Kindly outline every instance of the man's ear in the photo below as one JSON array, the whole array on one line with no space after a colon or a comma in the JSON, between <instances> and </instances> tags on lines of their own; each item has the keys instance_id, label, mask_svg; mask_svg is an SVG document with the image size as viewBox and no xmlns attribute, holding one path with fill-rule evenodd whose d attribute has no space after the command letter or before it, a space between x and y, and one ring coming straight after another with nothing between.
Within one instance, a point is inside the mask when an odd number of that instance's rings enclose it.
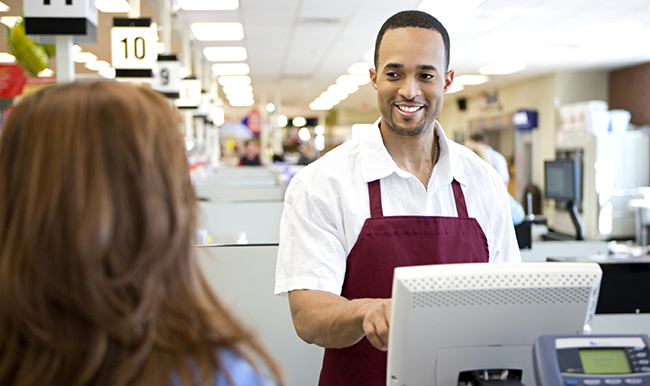
<instances>
[{"instance_id":1,"label":"man's ear","mask_svg":"<svg viewBox=\"0 0 650 386\"><path fill-rule=\"evenodd\" d=\"M377 72L375 68L370 68L369 71L370 80L374 89L377 90Z\"/></svg>"},{"instance_id":2,"label":"man's ear","mask_svg":"<svg viewBox=\"0 0 650 386\"><path fill-rule=\"evenodd\" d=\"M453 83L454 76L455 74L453 70L449 70L445 75L445 85L443 89L445 93L446 92L447 92Z\"/></svg>"}]
</instances>

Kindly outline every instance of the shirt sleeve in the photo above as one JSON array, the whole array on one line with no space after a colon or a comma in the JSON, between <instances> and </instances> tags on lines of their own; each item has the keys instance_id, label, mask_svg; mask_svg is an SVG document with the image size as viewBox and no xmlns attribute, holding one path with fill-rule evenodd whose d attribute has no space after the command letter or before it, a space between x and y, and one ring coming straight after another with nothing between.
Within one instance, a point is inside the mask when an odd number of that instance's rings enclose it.
<instances>
[{"instance_id":1,"label":"shirt sleeve","mask_svg":"<svg viewBox=\"0 0 650 386\"><path fill-rule=\"evenodd\" d=\"M521 257L519 248L516 237L511 210L510 196L504 185L498 177L496 184L496 196L498 197L499 209L495 216L498 216L497 221L493 223L495 228L490 232L493 239L493 244L491 250L490 262L501 263L516 263L521 262Z\"/></svg>"},{"instance_id":2,"label":"shirt sleeve","mask_svg":"<svg viewBox=\"0 0 650 386\"><path fill-rule=\"evenodd\" d=\"M346 259L342 221L342 216L336 205L342 201L334 189L323 189L321 185L315 190L323 193L313 194L307 187L323 183L313 178L307 184L295 176L289 186L285 195L285 203L280 226L280 240L277 259L275 293L280 294L299 289L321 290L340 295L345 275Z\"/></svg>"}]
</instances>

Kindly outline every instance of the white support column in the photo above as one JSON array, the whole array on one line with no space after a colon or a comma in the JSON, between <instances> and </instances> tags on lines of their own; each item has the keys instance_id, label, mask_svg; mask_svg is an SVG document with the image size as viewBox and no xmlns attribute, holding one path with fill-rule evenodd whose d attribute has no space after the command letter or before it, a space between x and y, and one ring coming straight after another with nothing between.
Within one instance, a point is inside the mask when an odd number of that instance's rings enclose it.
<instances>
[{"instance_id":1,"label":"white support column","mask_svg":"<svg viewBox=\"0 0 650 386\"><path fill-rule=\"evenodd\" d=\"M57 83L62 84L74 82L75 78L75 66L72 57L73 35L56 35L55 42L57 55L56 56L56 69Z\"/></svg>"},{"instance_id":2,"label":"white support column","mask_svg":"<svg viewBox=\"0 0 650 386\"><path fill-rule=\"evenodd\" d=\"M129 12L128 13L128 18L140 18L141 16L140 4L140 0L129 0L129 3L131 7Z\"/></svg>"},{"instance_id":3,"label":"white support column","mask_svg":"<svg viewBox=\"0 0 650 386\"><path fill-rule=\"evenodd\" d=\"M163 54L168 55L172 53L172 34L171 11L171 0L162 0L161 23L162 31L161 36L161 40L165 47Z\"/></svg>"}]
</instances>

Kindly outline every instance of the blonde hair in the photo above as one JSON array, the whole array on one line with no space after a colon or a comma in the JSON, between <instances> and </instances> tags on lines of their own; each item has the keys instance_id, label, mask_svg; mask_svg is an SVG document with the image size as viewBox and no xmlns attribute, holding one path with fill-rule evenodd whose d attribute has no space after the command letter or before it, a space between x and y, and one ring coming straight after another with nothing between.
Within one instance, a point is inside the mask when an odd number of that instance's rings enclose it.
<instances>
[{"instance_id":1,"label":"blonde hair","mask_svg":"<svg viewBox=\"0 0 650 386\"><path fill-rule=\"evenodd\" d=\"M219 348L227 348L252 362L256 358L279 379L281 371L265 351L217 299L199 271L192 242L197 220L196 196L190 181L186 155L177 115L162 96L150 89L112 82L81 82L48 88L25 98L11 110L0 138L0 332L0 385L135 385L170 384L172 373L184 384L212 384L218 372L229 378Z\"/></svg>"}]
</instances>

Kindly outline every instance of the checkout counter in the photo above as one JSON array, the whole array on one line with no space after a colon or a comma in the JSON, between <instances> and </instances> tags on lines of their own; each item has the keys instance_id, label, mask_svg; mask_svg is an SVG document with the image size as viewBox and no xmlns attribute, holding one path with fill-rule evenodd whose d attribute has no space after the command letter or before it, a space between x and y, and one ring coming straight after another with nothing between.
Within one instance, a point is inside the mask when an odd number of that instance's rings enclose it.
<instances>
[{"instance_id":1,"label":"checkout counter","mask_svg":"<svg viewBox=\"0 0 650 386\"><path fill-rule=\"evenodd\" d=\"M214 290L241 321L256 332L263 343L286 371L290 385L317 385L323 354L322 348L304 343L295 333L286 297L275 296L273 292L280 219L283 207L284 186L278 183L271 170L264 168L238 168L233 170L225 169L209 180L197 182L195 186L200 199L201 215L201 228L208 233L209 245L197 246L198 256L203 272ZM522 260L526 262L560 261L565 262L597 262L603 271L600 299L591 326L593 334L607 335L632 334L650 335L650 259L617 259L608 255L607 243L603 241L535 241L527 248L521 250ZM510 385L507 378L497 380L501 375L487 372L476 376L486 378L490 385ZM616 384L601 379L601 383L562 383L571 386ZM621 385L635 384L637 377L622 378ZM548 386L537 379L526 386ZM546 350L546 358L556 355L556 351ZM650 385L650 381L644 381L643 385ZM566 256L586 256L579 258Z\"/></svg>"}]
</instances>

